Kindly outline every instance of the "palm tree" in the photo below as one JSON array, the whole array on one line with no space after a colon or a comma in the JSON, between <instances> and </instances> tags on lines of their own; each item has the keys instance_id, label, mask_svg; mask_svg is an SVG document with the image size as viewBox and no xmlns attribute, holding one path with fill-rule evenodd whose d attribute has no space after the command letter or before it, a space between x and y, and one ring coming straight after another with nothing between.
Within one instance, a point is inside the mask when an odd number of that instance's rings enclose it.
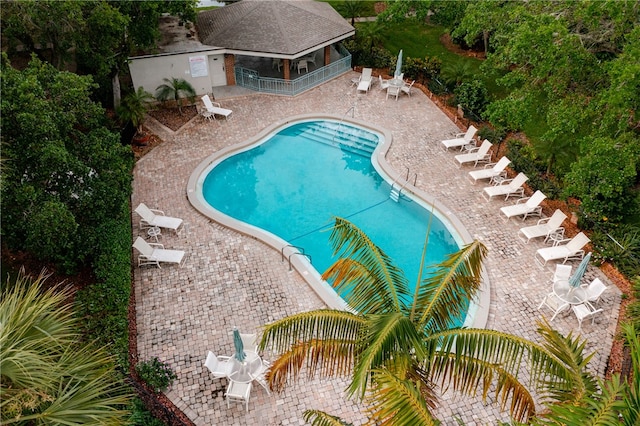
<instances>
[{"instance_id":1,"label":"palm tree","mask_svg":"<svg viewBox=\"0 0 640 426\"><path fill-rule=\"evenodd\" d=\"M146 91L141 85L137 91L130 93L124 97L121 104L115 109L118 116L125 124L130 121L136 129L136 134L142 134L144 119L149 108L154 99L153 95Z\"/></svg>"},{"instance_id":2,"label":"palm tree","mask_svg":"<svg viewBox=\"0 0 640 426\"><path fill-rule=\"evenodd\" d=\"M355 18L360 17L365 10L365 5L362 1L358 0L346 0L339 4L338 8L340 13L346 18L350 18L352 27L355 25Z\"/></svg>"},{"instance_id":3,"label":"palm tree","mask_svg":"<svg viewBox=\"0 0 640 426\"><path fill-rule=\"evenodd\" d=\"M337 291L350 306L349 311L327 309L298 313L266 325L260 345L261 349L269 348L282 355L273 363L268 376L270 387L278 392L305 367L324 376L345 375L352 379L347 389L350 396L362 399L366 394L374 420L386 424L429 425L438 423L431 413L437 399L435 384L473 395L479 387L484 398L493 386L498 400L510 407L512 416L519 420L527 420L535 414L535 402L530 392L517 376L523 359L530 360L530 381L535 386L544 381L554 388L567 391L572 388L576 373L547 347L533 343L521 337L486 329L454 328L455 320L463 315L467 300L474 298L481 284L482 262L487 250L478 240L469 244L440 264L433 273L418 282L412 295L406 277L390 258L359 229L346 220L337 217L331 236L334 252L339 258L323 275L323 279L332 280Z\"/></svg>"},{"instance_id":4,"label":"palm tree","mask_svg":"<svg viewBox=\"0 0 640 426\"><path fill-rule=\"evenodd\" d=\"M81 337L77 331L81 328L68 301L72 292L55 288L43 290L43 283L46 277L42 275L31 284L22 272L12 284L8 281L3 291L0 307L0 369L2 376L0 387L1 424L84 424L88 425L109 424L127 424L128 412L123 409L130 399L129 390L116 375L113 359L102 349L97 349L86 343L81 343Z\"/></svg>"},{"instance_id":5,"label":"palm tree","mask_svg":"<svg viewBox=\"0 0 640 426\"><path fill-rule=\"evenodd\" d=\"M195 99L196 93L194 89L190 83L183 79L172 78L170 79L164 78L163 80L165 83L157 87L156 92L156 98L162 101L173 100L175 101L178 107L180 114L182 114L180 98L185 97L191 102Z\"/></svg>"}]
</instances>

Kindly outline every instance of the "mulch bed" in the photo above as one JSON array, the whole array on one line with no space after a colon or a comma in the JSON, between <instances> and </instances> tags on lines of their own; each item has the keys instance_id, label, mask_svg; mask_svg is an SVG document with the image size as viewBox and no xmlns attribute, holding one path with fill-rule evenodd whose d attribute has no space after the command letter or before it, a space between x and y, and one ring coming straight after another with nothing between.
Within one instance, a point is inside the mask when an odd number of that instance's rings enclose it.
<instances>
[{"instance_id":1,"label":"mulch bed","mask_svg":"<svg viewBox=\"0 0 640 426\"><path fill-rule=\"evenodd\" d=\"M166 108L160 107L148 112L149 115L170 129L174 131L178 130L189 121L198 114L197 108L194 104L189 106L184 106L181 108L182 112L176 107L170 108Z\"/></svg>"}]
</instances>

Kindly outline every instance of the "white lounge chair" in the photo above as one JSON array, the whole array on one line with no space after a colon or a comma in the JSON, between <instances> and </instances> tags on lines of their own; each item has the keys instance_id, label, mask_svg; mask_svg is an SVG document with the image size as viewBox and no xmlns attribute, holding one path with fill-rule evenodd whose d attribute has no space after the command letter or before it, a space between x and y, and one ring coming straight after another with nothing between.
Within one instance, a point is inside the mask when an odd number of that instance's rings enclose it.
<instances>
[{"instance_id":1,"label":"white lounge chair","mask_svg":"<svg viewBox=\"0 0 640 426\"><path fill-rule=\"evenodd\" d=\"M536 261L544 267L548 261L563 259L562 263L566 263L567 260L572 259L582 259L584 256L584 252L583 247L591 240L583 233L581 232L571 239L564 240L568 243L560 245L538 249L535 255Z\"/></svg>"},{"instance_id":2,"label":"white lounge chair","mask_svg":"<svg viewBox=\"0 0 640 426\"><path fill-rule=\"evenodd\" d=\"M379 80L380 90L386 90L389 86L389 82L386 80L382 79L381 75L379 75Z\"/></svg>"},{"instance_id":3,"label":"white lounge chair","mask_svg":"<svg viewBox=\"0 0 640 426\"><path fill-rule=\"evenodd\" d=\"M540 219L536 225L521 228L518 233L518 236L527 243L534 238L545 237L545 243L548 240L550 235L556 232L563 231L565 229L561 226L562 222L568 217L560 209L556 209L551 217Z\"/></svg>"},{"instance_id":4,"label":"white lounge chair","mask_svg":"<svg viewBox=\"0 0 640 426\"><path fill-rule=\"evenodd\" d=\"M413 80L410 84L406 84L406 83L402 86L401 90L405 93L410 97L411 95L411 89L415 82L415 80Z\"/></svg>"},{"instance_id":5,"label":"white lounge chair","mask_svg":"<svg viewBox=\"0 0 640 426\"><path fill-rule=\"evenodd\" d=\"M170 229L174 230L177 234L180 233L181 227L183 220L179 218L166 216L162 210L152 209L148 208L144 203L140 203L138 207L134 211L141 217L140 224L140 228L143 229L155 227Z\"/></svg>"},{"instance_id":6,"label":"white lounge chair","mask_svg":"<svg viewBox=\"0 0 640 426\"><path fill-rule=\"evenodd\" d=\"M372 74L372 68L363 68L357 88L357 91L361 91L368 92L371 87L373 81Z\"/></svg>"},{"instance_id":7,"label":"white lounge chair","mask_svg":"<svg viewBox=\"0 0 640 426\"><path fill-rule=\"evenodd\" d=\"M516 204L509 206L501 207L500 211L505 217L507 221L512 217L519 216L523 216L523 221L529 216L537 215L541 217L542 211L540 204L547 196L538 190L530 197L526 198L522 198L516 201Z\"/></svg>"},{"instance_id":8,"label":"white lounge chair","mask_svg":"<svg viewBox=\"0 0 640 426\"><path fill-rule=\"evenodd\" d=\"M458 148L458 147L462 150L465 146L471 144L473 139L478 131L472 124L465 133L457 133L454 139L450 139L441 141L442 145L443 145L445 150L447 150L450 148Z\"/></svg>"},{"instance_id":9,"label":"white lounge chair","mask_svg":"<svg viewBox=\"0 0 640 426\"><path fill-rule=\"evenodd\" d=\"M231 366L230 357L222 356L219 357L209 350L204 364L214 377L215 378L227 378L231 372Z\"/></svg>"},{"instance_id":10,"label":"white lounge chair","mask_svg":"<svg viewBox=\"0 0 640 426\"><path fill-rule=\"evenodd\" d=\"M138 266L151 265L155 265L161 268L160 263L171 263L183 266L183 261L185 258L185 251L164 249L163 244L152 243L148 243L140 237L137 237L133 245L140 253L138 257Z\"/></svg>"},{"instance_id":11,"label":"white lounge chair","mask_svg":"<svg viewBox=\"0 0 640 426\"><path fill-rule=\"evenodd\" d=\"M581 329L582 322L590 317L592 318L592 325L596 317L594 316L603 311L603 309L596 309L591 305L588 302L586 303L572 306L572 309L578 321L578 331L582 330Z\"/></svg>"},{"instance_id":12,"label":"white lounge chair","mask_svg":"<svg viewBox=\"0 0 640 426\"><path fill-rule=\"evenodd\" d=\"M469 172L470 179L471 179L475 185L479 180L489 179L493 179L500 176L504 176L506 167L512 162L504 155L497 163L489 164L485 165L485 168L480 170L474 170Z\"/></svg>"},{"instance_id":13,"label":"white lounge chair","mask_svg":"<svg viewBox=\"0 0 640 426\"><path fill-rule=\"evenodd\" d=\"M608 288L599 278L595 278L590 284L584 287L587 294L587 301L591 303L598 303L602 295Z\"/></svg>"},{"instance_id":14,"label":"white lounge chair","mask_svg":"<svg viewBox=\"0 0 640 426\"><path fill-rule=\"evenodd\" d=\"M478 163L482 162L486 163L491 161L491 153L489 152L492 146L492 144L489 140L485 139L480 147L472 149L467 153L455 155L454 159L460 168L461 166L467 163L474 163L474 167L478 165Z\"/></svg>"},{"instance_id":15,"label":"white lounge chair","mask_svg":"<svg viewBox=\"0 0 640 426\"><path fill-rule=\"evenodd\" d=\"M552 293L547 294L540 305L538 307L539 311L543 306L547 306L549 308L553 311L553 315L550 320L551 322L560 313L568 309L569 308L569 304L558 297L555 293L551 292Z\"/></svg>"},{"instance_id":16,"label":"white lounge chair","mask_svg":"<svg viewBox=\"0 0 640 426\"><path fill-rule=\"evenodd\" d=\"M216 102L212 102L208 95L205 95L201 98L205 106L207 112L212 113L215 119L215 115L219 115L224 116L226 120L231 116L232 110L221 108L220 104Z\"/></svg>"},{"instance_id":17,"label":"white lounge chair","mask_svg":"<svg viewBox=\"0 0 640 426\"><path fill-rule=\"evenodd\" d=\"M524 173L520 172L515 178L501 181L500 184L492 186L486 187L483 190L482 196L489 202L494 196L505 196L505 200L512 196L518 196L522 197L524 194L524 189L523 184L529 179Z\"/></svg>"}]
</instances>

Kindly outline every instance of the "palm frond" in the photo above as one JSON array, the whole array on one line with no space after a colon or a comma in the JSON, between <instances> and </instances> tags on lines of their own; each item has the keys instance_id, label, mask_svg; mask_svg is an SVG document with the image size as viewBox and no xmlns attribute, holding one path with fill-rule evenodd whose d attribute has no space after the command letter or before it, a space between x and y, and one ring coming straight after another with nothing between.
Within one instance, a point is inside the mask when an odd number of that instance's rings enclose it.
<instances>
[{"instance_id":1,"label":"palm frond","mask_svg":"<svg viewBox=\"0 0 640 426\"><path fill-rule=\"evenodd\" d=\"M283 389L288 380L297 378L299 373L303 367L307 366L312 375L319 367L321 375L348 374L359 349L358 344L364 323L364 319L356 314L339 310L317 310L292 315L265 326L259 346L261 350L271 350L282 355L273 363L268 376L271 387L275 390Z\"/></svg>"},{"instance_id":2,"label":"palm frond","mask_svg":"<svg viewBox=\"0 0 640 426\"><path fill-rule=\"evenodd\" d=\"M303 417L306 422L310 422L311 426L352 426L352 424L344 421L338 417L329 414L322 411L316 410L305 410L303 413Z\"/></svg>"},{"instance_id":3,"label":"palm frond","mask_svg":"<svg viewBox=\"0 0 640 426\"><path fill-rule=\"evenodd\" d=\"M473 395L479 387L484 398L494 382L496 386L496 394L503 407L509 405L512 415L519 419L528 419L536 410L529 391L517 376L524 359L529 361L528 375L525 379L536 387L543 383L567 391L571 388L575 374L574 369L546 347L535 343L521 337L492 330L480 329L455 329L432 334L425 338L425 349L427 353L425 370L430 371L432 379L440 382L443 387L453 386L455 390Z\"/></svg>"},{"instance_id":4,"label":"palm frond","mask_svg":"<svg viewBox=\"0 0 640 426\"><path fill-rule=\"evenodd\" d=\"M539 323L538 332L544 339L543 345L552 355L565 364L567 375L567 386L557 386L556 382L546 383L543 382L543 386L547 391L546 396L555 401L564 402L575 402L580 400L586 395L593 394L596 390L597 383L595 378L587 369L589 362L596 353L592 353L585 357L583 354L587 341L579 337L573 338L573 333L571 332L565 337L551 327L549 323L546 321Z\"/></svg>"},{"instance_id":5,"label":"palm frond","mask_svg":"<svg viewBox=\"0 0 640 426\"><path fill-rule=\"evenodd\" d=\"M376 425L411 426L434 426L439 425L439 421L432 416L419 390L412 381L401 379L384 369L375 369L374 373L376 377L375 385L368 399L372 404L369 412Z\"/></svg>"},{"instance_id":6,"label":"palm frond","mask_svg":"<svg viewBox=\"0 0 640 426\"><path fill-rule=\"evenodd\" d=\"M632 365L631 377L629 378L628 389L623 398L626 408L624 418L624 424L627 426L637 426L640 422L640 336L634 323L630 323L621 325L630 350Z\"/></svg>"},{"instance_id":7,"label":"palm frond","mask_svg":"<svg viewBox=\"0 0 640 426\"><path fill-rule=\"evenodd\" d=\"M333 265L321 277L326 280L332 280L339 293L342 288L347 287L352 291L351 296L343 296L352 307L361 312L398 311L404 304L403 300L410 295L407 279L404 274L383 251L370 240L368 236L357 227L346 219L336 218L330 238L333 248L333 254L342 259L349 259L359 264L360 273L366 274L364 278L356 283L365 285L353 285L349 280L354 278L352 262L337 262ZM383 304L379 306L367 302L372 293L377 293L375 302Z\"/></svg>"},{"instance_id":8,"label":"palm frond","mask_svg":"<svg viewBox=\"0 0 640 426\"><path fill-rule=\"evenodd\" d=\"M595 394L584 395L580 401L566 402L549 405L550 412L542 416L537 423L544 425L573 426L620 426L620 421L619 414L623 412L625 408L625 404L622 398L626 392L626 387L621 381L618 375L614 375L611 379L601 384L602 390Z\"/></svg>"},{"instance_id":9,"label":"palm frond","mask_svg":"<svg viewBox=\"0 0 640 426\"><path fill-rule=\"evenodd\" d=\"M382 315L371 315L367 316L366 334L361 337L362 351L356 358L356 363L353 373L353 379L348 389L351 395L358 393L363 397L371 379L372 370L384 366L390 360L402 354L413 354L419 359L423 359L424 355L421 335L407 316L400 312L395 312Z\"/></svg>"},{"instance_id":10,"label":"palm frond","mask_svg":"<svg viewBox=\"0 0 640 426\"><path fill-rule=\"evenodd\" d=\"M444 330L453 326L455 319L460 317L466 308L469 299L474 298L481 285L482 262L486 256L487 249L480 241L474 241L448 257L445 261L438 265L436 272L424 280L417 297L414 301L413 314L422 328L428 329L432 331Z\"/></svg>"}]
</instances>

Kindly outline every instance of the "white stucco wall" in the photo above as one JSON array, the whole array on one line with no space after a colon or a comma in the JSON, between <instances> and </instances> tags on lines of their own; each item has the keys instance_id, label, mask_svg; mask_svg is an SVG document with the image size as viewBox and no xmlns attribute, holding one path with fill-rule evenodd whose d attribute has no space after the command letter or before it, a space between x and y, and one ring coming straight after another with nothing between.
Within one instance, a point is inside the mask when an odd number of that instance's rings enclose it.
<instances>
[{"instance_id":1,"label":"white stucco wall","mask_svg":"<svg viewBox=\"0 0 640 426\"><path fill-rule=\"evenodd\" d=\"M168 55L139 57L129 59L129 66L134 88L142 87L151 94L155 94L157 88L164 83L163 78L183 78L191 84L198 95L211 93L214 81L218 86L221 82L226 82L226 77L224 73L224 68L212 69L209 64L212 58L217 58L217 62L224 63L224 55L216 51L203 51Z\"/></svg>"}]
</instances>

